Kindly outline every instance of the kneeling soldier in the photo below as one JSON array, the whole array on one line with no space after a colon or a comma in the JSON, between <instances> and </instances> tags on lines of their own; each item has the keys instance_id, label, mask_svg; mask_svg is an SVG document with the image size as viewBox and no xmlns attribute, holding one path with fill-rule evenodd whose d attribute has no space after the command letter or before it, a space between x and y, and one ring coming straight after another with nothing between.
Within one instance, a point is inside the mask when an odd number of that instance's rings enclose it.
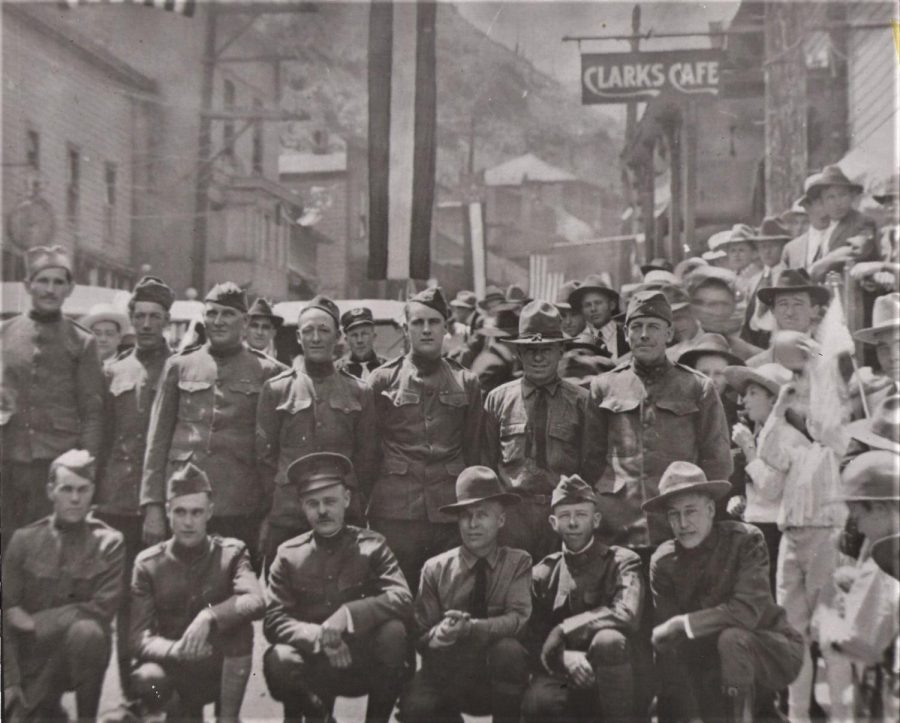
<instances>
[{"instance_id":1,"label":"kneeling soldier","mask_svg":"<svg viewBox=\"0 0 900 723\"><path fill-rule=\"evenodd\" d=\"M598 713L603 721L629 720L634 714L633 681L630 638L639 628L644 591L640 558L636 553L621 547L609 547L594 538L601 518L593 488L577 475L562 478L552 495L550 523L563 542L563 550L548 556L535 567L532 574L533 611L529 636L533 653L539 654L543 673L534 676L522 709L525 720L537 723L548 720L594 721Z\"/></svg>"},{"instance_id":2,"label":"kneeling soldier","mask_svg":"<svg viewBox=\"0 0 900 723\"><path fill-rule=\"evenodd\" d=\"M788 624L784 610L774 602L769 584L768 555L763 534L754 526L732 521L714 522L716 501L728 494L732 486L726 481L708 481L699 466L677 460L666 469L659 486L659 495L642 504L646 512L665 512L675 538L662 544L652 556L650 579L657 624L653 632L653 644L657 651L661 682L661 705L675 720L720 719L731 715L734 721L752 721L754 690L778 691L794 680L801 668L804 644L801 635Z\"/></svg>"},{"instance_id":3,"label":"kneeling soldier","mask_svg":"<svg viewBox=\"0 0 900 723\"><path fill-rule=\"evenodd\" d=\"M202 720L204 703L215 702L218 720L237 720L250 671L253 635L251 622L262 617L265 603L261 589L252 568L247 547L242 541L207 534L207 525L213 514L210 482L203 471L190 463L173 473L168 482L166 510L173 537L144 550L136 559L131 586L132 622L130 643L137 665L131 676L132 693L150 710L162 707L176 690L179 698L169 706L169 714L179 720Z\"/></svg>"},{"instance_id":4,"label":"kneeling soldier","mask_svg":"<svg viewBox=\"0 0 900 723\"><path fill-rule=\"evenodd\" d=\"M2 574L3 630L3 693L4 715L19 720L66 720L59 704L64 691L75 690L78 719L95 719L111 647L110 625L123 593L124 546L122 534L88 514L94 489L94 458L85 450L69 450L50 463L47 491L54 513L13 533L4 554Z\"/></svg>"},{"instance_id":5,"label":"kneeling soldier","mask_svg":"<svg viewBox=\"0 0 900 723\"><path fill-rule=\"evenodd\" d=\"M320 452L301 457L287 468L288 483L296 486L304 513L312 530L281 544L270 568L264 629L267 640L273 644L264 655L264 673L271 696L283 703L286 721L329 717L337 695L358 696L368 694L367 722L388 722L406 671L407 625L412 613L412 596L395 558L381 534L343 523L352 496L346 482L354 476L352 462L340 454Z\"/></svg>"},{"instance_id":6,"label":"kneeling soldier","mask_svg":"<svg viewBox=\"0 0 900 723\"><path fill-rule=\"evenodd\" d=\"M530 582L532 561L526 552L497 545L497 537L505 521L504 506L520 501L517 495L503 492L496 474L487 467L475 466L462 471L456 483L457 503L441 507L441 513L456 514L463 545L429 559L423 567L416 607L417 646L422 656L422 666L400 704L400 719L406 723L433 723L437 721L459 721L461 712L477 715L492 714L494 723L511 723L519 721L521 701L528 681L527 652L517 639L523 632L531 612Z\"/></svg>"}]
</instances>

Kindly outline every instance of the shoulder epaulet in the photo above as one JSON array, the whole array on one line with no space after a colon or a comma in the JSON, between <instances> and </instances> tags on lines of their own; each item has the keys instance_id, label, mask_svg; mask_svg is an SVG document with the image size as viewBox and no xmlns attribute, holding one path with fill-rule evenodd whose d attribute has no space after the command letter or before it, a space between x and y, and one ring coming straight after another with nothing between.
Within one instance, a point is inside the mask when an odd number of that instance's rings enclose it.
<instances>
[{"instance_id":1,"label":"shoulder epaulet","mask_svg":"<svg viewBox=\"0 0 900 723\"><path fill-rule=\"evenodd\" d=\"M563 551L559 550L548 554L538 561L537 565L547 565L555 563L561 559L563 555Z\"/></svg>"},{"instance_id":2,"label":"shoulder epaulet","mask_svg":"<svg viewBox=\"0 0 900 723\"><path fill-rule=\"evenodd\" d=\"M246 543L239 539L231 537L226 537L214 534L209 536L214 545L222 547L247 548Z\"/></svg>"},{"instance_id":3,"label":"shoulder epaulet","mask_svg":"<svg viewBox=\"0 0 900 723\"><path fill-rule=\"evenodd\" d=\"M348 525L348 527L356 533L357 539L362 539L380 541L385 541L384 535L372 529Z\"/></svg>"},{"instance_id":4,"label":"shoulder epaulet","mask_svg":"<svg viewBox=\"0 0 900 723\"><path fill-rule=\"evenodd\" d=\"M185 355L196 351L203 348L203 344L198 343L196 344L190 345L179 351L175 351L175 355Z\"/></svg>"},{"instance_id":5,"label":"shoulder epaulet","mask_svg":"<svg viewBox=\"0 0 900 723\"><path fill-rule=\"evenodd\" d=\"M362 381L356 377L352 374L343 366L336 366L336 372L341 375L350 379L352 379L358 382Z\"/></svg>"},{"instance_id":6,"label":"shoulder epaulet","mask_svg":"<svg viewBox=\"0 0 900 723\"><path fill-rule=\"evenodd\" d=\"M162 541L146 548L138 553L136 557L136 562L153 558L163 554L165 550L166 541Z\"/></svg>"},{"instance_id":7,"label":"shoulder epaulet","mask_svg":"<svg viewBox=\"0 0 900 723\"><path fill-rule=\"evenodd\" d=\"M47 526L51 523L51 516L47 516L39 519L28 524L18 529L25 530L35 529Z\"/></svg>"},{"instance_id":8,"label":"shoulder epaulet","mask_svg":"<svg viewBox=\"0 0 900 723\"><path fill-rule=\"evenodd\" d=\"M289 367L284 370L273 376L266 381L273 382L280 379L292 377L296 375L296 369L293 367Z\"/></svg>"},{"instance_id":9,"label":"shoulder epaulet","mask_svg":"<svg viewBox=\"0 0 900 723\"><path fill-rule=\"evenodd\" d=\"M706 375L699 371L691 367L684 364L678 362L674 362L673 365L676 368L682 371L689 373L700 380L705 380L712 384L712 382Z\"/></svg>"},{"instance_id":10,"label":"shoulder epaulet","mask_svg":"<svg viewBox=\"0 0 900 723\"><path fill-rule=\"evenodd\" d=\"M309 543L313 538L313 531L310 530L287 540L280 545L280 547L289 548L299 547Z\"/></svg>"},{"instance_id":11,"label":"shoulder epaulet","mask_svg":"<svg viewBox=\"0 0 900 723\"><path fill-rule=\"evenodd\" d=\"M277 361L277 360L267 354L263 352L253 348L245 344L245 349L258 357L268 360Z\"/></svg>"},{"instance_id":12,"label":"shoulder epaulet","mask_svg":"<svg viewBox=\"0 0 900 723\"><path fill-rule=\"evenodd\" d=\"M618 372L626 370L631 368L631 360L622 362L613 367L609 372Z\"/></svg>"}]
</instances>

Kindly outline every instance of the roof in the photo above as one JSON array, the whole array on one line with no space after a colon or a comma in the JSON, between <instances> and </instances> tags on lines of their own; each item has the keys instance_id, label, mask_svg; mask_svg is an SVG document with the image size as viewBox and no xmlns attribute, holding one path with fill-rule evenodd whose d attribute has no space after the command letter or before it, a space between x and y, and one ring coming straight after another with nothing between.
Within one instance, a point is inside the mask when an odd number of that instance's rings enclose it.
<instances>
[{"instance_id":1,"label":"roof","mask_svg":"<svg viewBox=\"0 0 900 723\"><path fill-rule=\"evenodd\" d=\"M327 173L344 172L347 168L347 154L345 150L339 152L323 154L290 152L280 154L278 161L279 175Z\"/></svg>"},{"instance_id":2,"label":"roof","mask_svg":"<svg viewBox=\"0 0 900 723\"><path fill-rule=\"evenodd\" d=\"M571 182L581 181L576 176L562 169L553 166L530 153L485 170L484 174L485 184L489 186L520 185L526 180L530 182L550 183Z\"/></svg>"}]
</instances>

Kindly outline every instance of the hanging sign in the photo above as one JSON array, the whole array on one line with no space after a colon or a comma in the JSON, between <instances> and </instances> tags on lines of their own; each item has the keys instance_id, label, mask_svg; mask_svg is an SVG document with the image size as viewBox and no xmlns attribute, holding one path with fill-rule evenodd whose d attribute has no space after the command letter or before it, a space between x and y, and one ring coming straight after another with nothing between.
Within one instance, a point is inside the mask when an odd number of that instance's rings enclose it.
<instances>
[{"instance_id":1,"label":"hanging sign","mask_svg":"<svg viewBox=\"0 0 900 723\"><path fill-rule=\"evenodd\" d=\"M712 49L582 55L582 104L606 104L650 100L665 91L686 94L706 93L714 95L718 93L722 55L721 51Z\"/></svg>"}]
</instances>

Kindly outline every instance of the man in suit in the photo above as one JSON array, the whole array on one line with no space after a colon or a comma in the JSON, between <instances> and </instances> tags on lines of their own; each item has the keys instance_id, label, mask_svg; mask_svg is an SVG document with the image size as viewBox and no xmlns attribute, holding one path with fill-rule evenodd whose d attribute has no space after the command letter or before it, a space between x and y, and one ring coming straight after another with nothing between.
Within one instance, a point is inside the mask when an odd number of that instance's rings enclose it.
<instances>
[{"instance_id":1,"label":"man in suit","mask_svg":"<svg viewBox=\"0 0 900 723\"><path fill-rule=\"evenodd\" d=\"M806 210L808 218L808 226L806 231L786 244L782 256L782 262L787 268L808 270L819 258L825 254L830 236L837 224L830 219L820 193L812 191L821 177L821 172L808 177L804 184L804 193L797 202Z\"/></svg>"}]
</instances>

